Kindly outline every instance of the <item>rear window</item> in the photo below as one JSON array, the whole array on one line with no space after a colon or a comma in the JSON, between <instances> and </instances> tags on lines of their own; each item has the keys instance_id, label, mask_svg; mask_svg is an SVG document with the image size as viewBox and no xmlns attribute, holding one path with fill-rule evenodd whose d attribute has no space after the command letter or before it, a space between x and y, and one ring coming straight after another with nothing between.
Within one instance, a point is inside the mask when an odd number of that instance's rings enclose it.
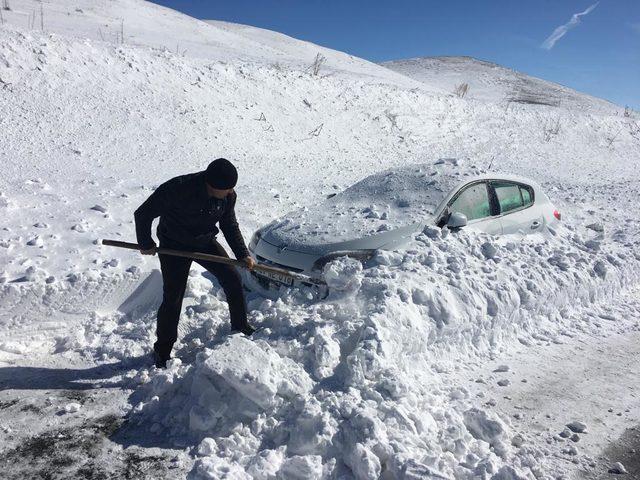
<instances>
[{"instance_id":1,"label":"rear window","mask_svg":"<svg viewBox=\"0 0 640 480\"><path fill-rule=\"evenodd\" d=\"M533 204L532 188L524 185L507 182L493 182L492 185L495 191L500 210L502 214L525 207Z\"/></svg>"}]
</instances>

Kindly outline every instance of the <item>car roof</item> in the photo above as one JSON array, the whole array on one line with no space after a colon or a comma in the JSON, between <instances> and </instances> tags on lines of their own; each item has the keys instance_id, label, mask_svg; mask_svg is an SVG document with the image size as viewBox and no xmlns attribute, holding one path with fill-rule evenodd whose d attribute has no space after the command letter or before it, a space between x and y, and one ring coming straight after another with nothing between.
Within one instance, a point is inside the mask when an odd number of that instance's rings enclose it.
<instances>
[{"instance_id":1,"label":"car roof","mask_svg":"<svg viewBox=\"0 0 640 480\"><path fill-rule=\"evenodd\" d=\"M498 172L493 172L489 173L484 173L476 176L475 180L503 180L518 183L522 183L533 186L539 186L535 181L529 178L517 175L510 174Z\"/></svg>"}]
</instances>

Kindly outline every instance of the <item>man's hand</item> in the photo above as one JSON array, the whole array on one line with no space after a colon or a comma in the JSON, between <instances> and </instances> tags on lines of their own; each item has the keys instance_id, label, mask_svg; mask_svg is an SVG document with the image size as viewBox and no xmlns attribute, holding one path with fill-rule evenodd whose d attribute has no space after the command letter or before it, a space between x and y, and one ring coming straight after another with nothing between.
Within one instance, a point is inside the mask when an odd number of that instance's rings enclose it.
<instances>
[{"instance_id":1,"label":"man's hand","mask_svg":"<svg viewBox=\"0 0 640 480\"><path fill-rule=\"evenodd\" d=\"M157 245L156 247L155 245L150 248L146 249L140 249L140 253L144 255L155 255L157 251Z\"/></svg>"},{"instance_id":2,"label":"man's hand","mask_svg":"<svg viewBox=\"0 0 640 480\"><path fill-rule=\"evenodd\" d=\"M247 266L249 270L253 270L253 269L256 265L256 263L254 259L250 256L248 256L241 260L247 265Z\"/></svg>"}]
</instances>

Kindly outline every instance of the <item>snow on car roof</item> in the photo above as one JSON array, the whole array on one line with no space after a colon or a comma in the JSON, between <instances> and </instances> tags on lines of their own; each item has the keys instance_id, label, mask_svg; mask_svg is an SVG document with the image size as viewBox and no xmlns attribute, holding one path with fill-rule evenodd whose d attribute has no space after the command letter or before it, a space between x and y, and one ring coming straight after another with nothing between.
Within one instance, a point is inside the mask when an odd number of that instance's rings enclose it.
<instances>
[{"instance_id":1,"label":"snow on car roof","mask_svg":"<svg viewBox=\"0 0 640 480\"><path fill-rule=\"evenodd\" d=\"M388 231L415 223L427 223L450 191L459 183L477 176L481 173L477 168L464 166L458 159L441 159L432 163L414 164L398 168L392 168L365 178L338 194L310 207L304 207L285 216L282 221L274 223L265 229L264 236L268 242L289 247L323 245L344 242Z\"/></svg>"}]
</instances>

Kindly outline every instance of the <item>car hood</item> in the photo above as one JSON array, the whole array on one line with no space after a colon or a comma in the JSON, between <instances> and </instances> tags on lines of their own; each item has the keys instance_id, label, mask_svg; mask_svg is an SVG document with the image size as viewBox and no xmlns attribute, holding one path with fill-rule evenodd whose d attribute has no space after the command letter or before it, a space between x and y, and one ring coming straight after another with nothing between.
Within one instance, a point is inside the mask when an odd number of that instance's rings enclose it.
<instances>
[{"instance_id":1,"label":"car hood","mask_svg":"<svg viewBox=\"0 0 640 480\"><path fill-rule=\"evenodd\" d=\"M283 251L285 250L314 255L323 255L334 252L341 251L357 250L380 249L384 248L389 249L399 246L411 239L414 234L420 231L427 222L419 223L418 222L384 231L371 233L363 232L360 237L354 232L340 240L332 241L321 241L322 236L309 238L296 229L291 230L288 223L285 222L266 227L262 232L261 240Z\"/></svg>"}]
</instances>

